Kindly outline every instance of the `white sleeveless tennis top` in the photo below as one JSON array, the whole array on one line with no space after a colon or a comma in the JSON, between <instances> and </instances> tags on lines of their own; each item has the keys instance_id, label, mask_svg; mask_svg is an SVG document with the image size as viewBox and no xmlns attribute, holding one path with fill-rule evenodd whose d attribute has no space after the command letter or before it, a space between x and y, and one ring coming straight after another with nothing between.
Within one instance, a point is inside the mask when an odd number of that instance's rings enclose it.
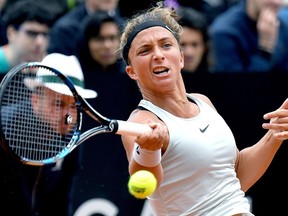
<instances>
[{"instance_id":1,"label":"white sleeveless tennis top","mask_svg":"<svg viewBox=\"0 0 288 216\"><path fill-rule=\"evenodd\" d=\"M236 175L234 168L236 157L236 146L233 134L221 116L209 105L203 101L188 94L187 97L193 100L199 106L200 112L198 116L187 119L177 117L145 100L140 101L139 106L143 107L157 115L167 125L170 135L170 142L161 162L164 172L164 178L160 187L148 199L153 210L157 216L182 216L186 215L193 216L228 216L241 213L246 216L254 216L250 211L250 205L244 193L240 188L240 183Z\"/></svg>"}]
</instances>

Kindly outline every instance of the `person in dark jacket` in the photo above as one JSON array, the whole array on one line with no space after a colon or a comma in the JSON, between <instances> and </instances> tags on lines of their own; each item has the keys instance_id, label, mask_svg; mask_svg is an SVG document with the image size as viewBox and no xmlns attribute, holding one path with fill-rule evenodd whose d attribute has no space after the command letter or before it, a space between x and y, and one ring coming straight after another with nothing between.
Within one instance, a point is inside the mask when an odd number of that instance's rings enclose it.
<instances>
[{"instance_id":1,"label":"person in dark jacket","mask_svg":"<svg viewBox=\"0 0 288 216\"><path fill-rule=\"evenodd\" d=\"M288 9L282 5L283 1L265 0L243 0L217 17L210 27L209 34L211 45L210 49L212 62L211 71L215 73L220 72L238 73L261 72L272 72L288 71L288 49L284 48L288 42Z\"/></svg>"},{"instance_id":2,"label":"person in dark jacket","mask_svg":"<svg viewBox=\"0 0 288 216\"><path fill-rule=\"evenodd\" d=\"M92 14L97 11L105 11L118 20L119 22L124 24L124 20L120 14L118 8L118 0L111 0L113 1L107 0L85 0L76 6L70 11L58 19L51 29L50 39L50 43L48 49L48 53L61 53L67 55L76 55L76 48L75 44L78 37L78 33L82 22L88 15Z\"/></svg>"}]
</instances>

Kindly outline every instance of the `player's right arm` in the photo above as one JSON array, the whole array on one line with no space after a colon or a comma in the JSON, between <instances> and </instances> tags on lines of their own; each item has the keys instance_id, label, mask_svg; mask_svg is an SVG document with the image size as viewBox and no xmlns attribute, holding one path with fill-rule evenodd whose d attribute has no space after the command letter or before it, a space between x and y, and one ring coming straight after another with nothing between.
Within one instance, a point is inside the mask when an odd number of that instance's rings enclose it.
<instances>
[{"instance_id":1,"label":"player's right arm","mask_svg":"<svg viewBox=\"0 0 288 216\"><path fill-rule=\"evenodd\" d=\"M144 123L149 125L153 129L152 132L146 132L141 135L137 137L128 136L122 135L122 142L126 151L127 158L129 163L129 172L131 176L134 173L139 170L147 170L153 173L157 180L158 186L161 184L163 176L163 172L161 164L161 161L155 165L155 162L159 161L159 154L161 158L163 153L166 149L168 145L169 139L169 134L165 125L156 115L149 111L143 110L134 110L129 117L128 121L139 123ZM134 147L139 145L141 158L139 164L139 159L137 159L139 151ZM145 153L141 155L141 150ZM147 158L148 163L145 162ZM145 152L149 153L147 155ZM150 164L153 160L154 162Z\"/></svg>"}]
</instances>

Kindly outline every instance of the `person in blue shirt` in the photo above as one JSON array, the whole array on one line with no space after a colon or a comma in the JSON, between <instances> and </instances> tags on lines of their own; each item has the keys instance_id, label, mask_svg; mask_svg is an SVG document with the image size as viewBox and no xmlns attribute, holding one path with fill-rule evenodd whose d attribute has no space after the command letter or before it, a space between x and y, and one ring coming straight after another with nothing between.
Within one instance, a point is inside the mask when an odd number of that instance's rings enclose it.
<instances>
[{"instance_id":1,"label":"person in blue shirt","mask_svg":"<svg viewBox=\"0 0 288 216\"><path fill-rule=\"evenodd\" d=\"M211 55L212 63L211 72L229 72L233 73L240 72L276 72L288 70L288 49L284 48L288 45L288 17L287 8L283 7L282 1L264 0L244 0L217 17L210 27L209 33L211 45Z\"/></svg>"}]
</instances>

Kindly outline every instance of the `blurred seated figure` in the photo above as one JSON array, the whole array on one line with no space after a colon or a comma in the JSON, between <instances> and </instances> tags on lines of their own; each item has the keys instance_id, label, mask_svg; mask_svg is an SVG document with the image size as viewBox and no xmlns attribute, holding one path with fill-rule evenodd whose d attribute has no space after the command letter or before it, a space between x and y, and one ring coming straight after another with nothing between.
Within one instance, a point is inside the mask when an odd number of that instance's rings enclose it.
<instances>
[{"instance_id":1,"label":"blurred seated figure","mask_svg":"<svg viewBox=\"0 0 288 216\"><path fill-rule=\"evenodd\" d=\"M76 50L76 41L78 37L78 33L82 22L86 16L92 14L96 11L104 11L108 13L116 19L123 25L124 24L124 20L121 16L118 9L118 0L85 0L79 3L70 11L58 19L51 29L50 42L48 49L48 53L52 53L55 52L64 54L69 55L75 55L77 51Z\"/></svg>"},{"instance_id":2,"label":"blurred seated figure","mask_svg":"<svg viewBox=\"0 0 288 216\"><path fill-rule=\"evenodd\" d=\"M49 41L49 34L50 28L53 23L53 16L43 6L32 0L21 0L11 5L7 10L3 18L6 28L6 32L8 40L8 43L0 47L0 74L2 79L5 74L13 67L23 62L32 61L41 61L46 54L47 49Z\"/></svg>"},{"instance_id":3,"label":"blurred seated figure","mask_svg":"<svg viewBox=\"0 0 288 216\"><path fill-rule=\"evenodd\" d=\"M208 63L208 31L207 33L208 27L208 22L205 16L199 12L189 7L180 7L177 9L177 13L180 17L179 23L183 28L183 32L180 39L180 44L182 49L184 53L184 66L182 71L193 73L199 72L203 73L207 73L209 68Z\"/></svg>"},{"instance_id":4,"label":"blurred seated figure","mask_svg":"<svg viewBox=\"0 0 288 216\"><path fill-rule=\"evenodd\" d=\"M218 17L211 25L209 32L211 47L210 46L212 64L211 68L211 72L229 72L233 73L241 72L245 73L250 72L276 72L288 70L288 49L286 48L288 43L288 17L287 8L282 6L282 0L244 0L239 3Z\"/></svg>"},{"instance_id":5,"label":"blurred seated figure","mask_svg":"<svg viewBox=\"0 0 288 216\"><path fill-rule=\"evenodd\" d=\"M125 65L124 61L120 58L118 50L119 50L120 40L119 36L120 32L119 26L121 23L114 17L105 12L101 11L98 11L85 18L81 24L81 28L79 32L79 36L77 44L77 55L81 64L83 70L86 75L90 73L96 74L102 72L109 73L125 73Z\"/></svg>"},{"instance_id":6,"label":"blurred seated figure","mask_svg":"<svg viewBox=\"0 0 288 216\"><path fill-rule=\"evenodd\" d=\"M85 18L81 24L81 28L79 32L79 36L77 44L77 56L81 65L85 78L85 84L87 88L93 89L99 93L97 99L92 101L91 102L92 107L98 107L103 114L110 115L116 112L117 114L117 109L115 110L115 106L111 106L112 101L107 101L108 98L114 98L116 93L118 94L122 91L117 88L123 88L124 83L114 81L119 80L122 76L126 77L125 68L126 66L124 61L120 57L119 53L120 39L119 35L120 33L118 20L106 13L98 11L98 12L92 14ZM94 120L88 117L87 121L94 125ZM89 126L89 123L83 126ZM113 85L108 85L113 82ZM115 99L112 100L116 103Z\"/></svg>"},{"instance_id":7,"label":"blurred seated figure","mask_svg":"<svg viewBox=\"0 0 288 216\"><path fill-rule=\"evenodd\" d=\"M125 62L120 58L119 53L120 39L119 24L116 18L105 12L101 12L97 11L84 19L80 26L79 35L77 46L78 50L77 55L81 64L85 79L85 87L94 90L99 94L96 99L89 101L92 107L96 108L99 113L114 119L126 119L131 109L136 106L139 93L138 88L135 82L128 78L125 71ZM74 196L78 196L80 192L82 195L77 202L84 202L92 197L97 198L108 199L114 203L122 203L125 196L125 203L120 207L128 210L123 210L125 215L140 215L131 213L136 210L131 209L131 204L129 201L130 196L127 191L126 180L128 176L126 172L127 168L127 163L124 150L121 144L120 136L116 136L112 134L103 134L105 135L94 136L85 141L85 145L80 146L81 153L86 156L82 156L81 165L82 169L78 171L74 179L75 185ZM95 121L86 115L83 115L83 131L95 127ZM98 173L105 173L105 175L92 175L88 181L92 183L87 186L87 179L83 179L82 176L93 173L96 169ZM129 98L129 103L123 103L123 95ZM111 176L117 176L117 185L111 180ZM76 202L74 208L78 207ZM125 183L121 184L122 180Z\"/></svg>"},{"instance_id":8,"label":"blurred seated figure","mask_svg":"<svg viewBox=\"0 0 288 216\"><path fill-rule=\"evenodd\" d=\"M75 0L39 0L35 1L35 0L33 1L39 3L37 4L45 5L46 10L50 10L49 11L53 17L54 21L61 17L62 16L74 7L78 2ZM8 8L13 4L18 1L22 1L21 0L0 0L0 17L3 17ZM4 27L0 26L0 45L3 45L7 43L8 42L7 39ZM1 1L3 2L3 8L1 8Z\"/></svg>"}]
</instances>

